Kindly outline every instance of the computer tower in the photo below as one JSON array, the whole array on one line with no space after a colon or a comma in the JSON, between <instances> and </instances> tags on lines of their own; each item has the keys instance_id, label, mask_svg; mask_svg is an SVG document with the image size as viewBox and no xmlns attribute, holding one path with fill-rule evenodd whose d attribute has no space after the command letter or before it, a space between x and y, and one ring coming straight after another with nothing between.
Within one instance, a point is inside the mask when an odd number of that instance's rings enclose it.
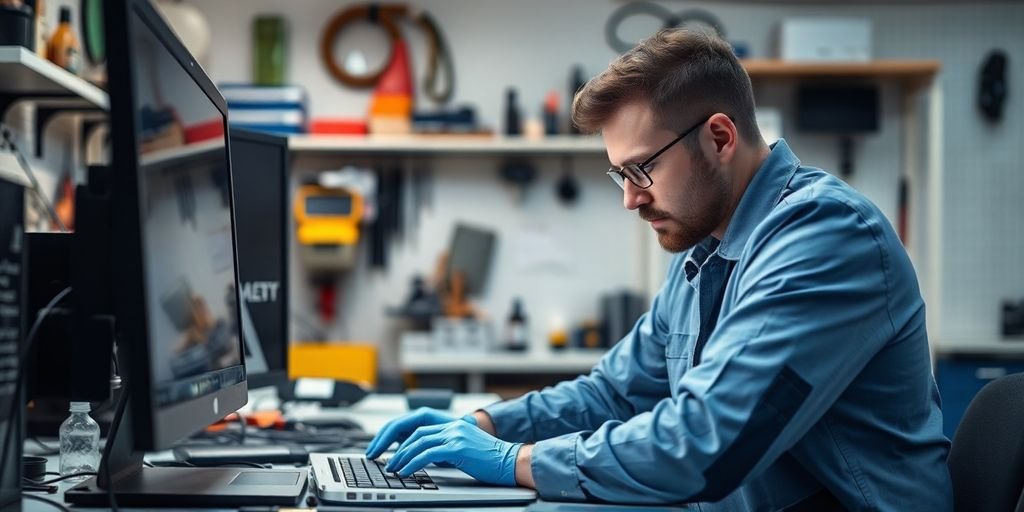
<instances>
[{"instance_id":1,"label":"computer tower","mask_svg":"<svg viewBox=\"0 0 1024 512\"><path fill-rule=\"evenodd\" d=\"M0 508L8 510L20 503L22 470L21 464L23 437L23 387L16 397L17 379L20 375L19 349L24 331L24 285L23 280L24 258L24 186L0 174L0 446L2 450L0 464Z\"/></svg>"}]
</instances>

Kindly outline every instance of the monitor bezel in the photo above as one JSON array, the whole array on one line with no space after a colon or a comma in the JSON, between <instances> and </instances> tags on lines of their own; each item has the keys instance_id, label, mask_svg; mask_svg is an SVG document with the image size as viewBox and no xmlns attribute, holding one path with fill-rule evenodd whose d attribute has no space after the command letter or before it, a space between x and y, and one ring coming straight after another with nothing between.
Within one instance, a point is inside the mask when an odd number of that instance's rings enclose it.
<instances>
[{"instance_id":1,"label":"monitor bezel","mask_svg":"<svg viewBox=\"0 0 1024 512\"><path fill-rule=\"evenodd\" d=\"M106 2L108 65L108 90L110 98L111 160L114 171L114 216L115 310L117 315L119 348L127 357L127 377L131 392L130 409L135 450L159 450L208 426L244 405L247 400L246 379L211 393L162 407L155 401L150 352L146 281L143 263L145 255L142 224L143 210L137 132L139 120L135 105L137 94L137 71L131 61L131 26L141 22L143 30L149 30L207 96L224 117L224 148L229 180L232 242L237 301L241 300L234 212L234 185L232 180L227 105L221 93L148 0L126 0L122 2ZM243 339L238 333L239 354L244 354ZM235 366L209 373L237 371ZM240 310L236 308L236 325L241 325ZM244 374L245 364L243 356L240 362Z\"/></svg>"}]
</instances>

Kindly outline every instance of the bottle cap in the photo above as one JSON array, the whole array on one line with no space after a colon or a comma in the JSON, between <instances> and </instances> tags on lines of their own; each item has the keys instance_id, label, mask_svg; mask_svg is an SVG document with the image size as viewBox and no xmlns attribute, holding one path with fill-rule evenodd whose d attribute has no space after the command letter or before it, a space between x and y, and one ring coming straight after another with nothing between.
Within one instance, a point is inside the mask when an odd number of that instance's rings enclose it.
<instances>
[{"instance_id":1,"label":"bottle cap","mask_svg":"<svg viewBox=\"0 0 1024 512\"><path fill-rule=\"evenodd\" d=\"M70 412L85 412L87 413L91 411L91 407L89 402L76 402L72 401L74 402L70 402Z\"/></svg>"},{"instance_id":2,"label":"bottle cap","mask_svg":"<svg viewBox=\"0 0 1024 512\"><path fill-rule=\"evenodd\" d=\"M71 11L69 6L62 6L60 10L60 14L59 19L60 23L71 23Z\"/></svg>"}]
</instances>

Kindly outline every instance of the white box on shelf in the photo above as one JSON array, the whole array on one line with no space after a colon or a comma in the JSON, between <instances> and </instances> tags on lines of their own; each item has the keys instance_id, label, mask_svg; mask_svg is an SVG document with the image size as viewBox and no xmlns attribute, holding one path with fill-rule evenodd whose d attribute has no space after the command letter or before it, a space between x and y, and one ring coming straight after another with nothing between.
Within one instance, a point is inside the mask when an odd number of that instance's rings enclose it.
<instances>
[{"instance_id":1,"label":"white box on shelf","mask_svg":"<svg viewBox=\"0 0 1024 512\"><path fill-rule=\"evenodd\" d=\"M482 353L489 351L494 345L494 337L491 322L469 319L456 319L439 317L432 320L432 351L437 352Z\"/></svg>"},{"instance_id":2,"label":"white box on shelf","mask_svg":"<svg viewBox=\"0 0 1024 512\"><path fill-rule=\"evenodd\" d=\"M871 60L872 50L871 38L872 34L871 22L868 18L852 17L818 17L790 17L783 20L780 31L780 59L791 61L816 61L823 62L836 61L843 62Z\"/></svg>"}]
</instances>

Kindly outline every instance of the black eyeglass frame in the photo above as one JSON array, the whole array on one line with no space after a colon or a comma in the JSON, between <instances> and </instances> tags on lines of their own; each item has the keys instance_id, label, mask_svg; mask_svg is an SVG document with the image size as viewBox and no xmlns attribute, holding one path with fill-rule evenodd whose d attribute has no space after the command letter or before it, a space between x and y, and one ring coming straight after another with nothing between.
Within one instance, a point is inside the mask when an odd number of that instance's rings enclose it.
<instances>
[{"instance_id":1,"label":"black eyeglass frame","mask_svg":"<svg viewBox=\"0 0 1024 512\"><path fill-rule=\"evenodd\" d=\"M624 184L625 180L629 180L633 185L641 189L647 189L653 185L653 181L646 169L647 166L662 154L702 125L709 121L712 116L708 117L686 130L651 156L639 164L626 164L621 167L612 166L606 173L620 188L624 189ZM643 179L646 184L638 183L630 174L639 179Z\"/></svg>"}]
</instances>

